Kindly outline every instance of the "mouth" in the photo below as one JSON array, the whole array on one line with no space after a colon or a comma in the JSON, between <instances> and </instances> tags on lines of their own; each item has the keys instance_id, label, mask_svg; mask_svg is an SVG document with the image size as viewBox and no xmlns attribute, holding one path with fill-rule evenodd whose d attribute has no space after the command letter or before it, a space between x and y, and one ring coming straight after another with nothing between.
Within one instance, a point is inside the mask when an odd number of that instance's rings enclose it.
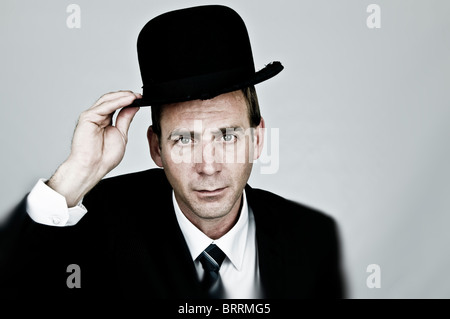
<instances>
[{"instance_id":1,"label":"mouth","mask_svg":"<svg viewBox=\"0 0 450 319\"><path fill-rule=\"evenodd\" d=\"M222 187L224 188L219 188L208 190L209 189L201 190L196 190L195 192L199 194L201 196L205 196L207 197L212 196L216 196L220 195L224 192L227 187Z\"/></svg>"}]
</instances>

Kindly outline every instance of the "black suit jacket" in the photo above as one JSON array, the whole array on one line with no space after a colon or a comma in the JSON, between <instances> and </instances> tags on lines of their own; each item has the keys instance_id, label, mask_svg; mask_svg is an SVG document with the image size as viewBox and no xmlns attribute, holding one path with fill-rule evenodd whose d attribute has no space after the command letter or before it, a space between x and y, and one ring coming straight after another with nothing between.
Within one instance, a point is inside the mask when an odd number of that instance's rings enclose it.
<instances>
[{"instance_id":1,"label":"black suit jacket","mask_svg":"<svg viewBox=\"0 0 450 319\"><path fill-rule=\"evenodd\" d=\"M1 281L2 296L87 297L168 298L203 298L193 262L175 216L172 201L172 189L162 169L153 169L102 180L83 200L88 212L77 225L69 227L54 227L35 223L26 215L25 198L14 212L8 225L2 230L3 250ZM247 185L246 190L248 202L254 213L260 273L264 293L267 298L343 298L343 288L339 257L339 246L335 222L329 216L266 191L254 189ZM68 288L66 281L71 273L66 268L72 264L78 265L81 270L81 288Z\"/></svg>"}]
</instances>

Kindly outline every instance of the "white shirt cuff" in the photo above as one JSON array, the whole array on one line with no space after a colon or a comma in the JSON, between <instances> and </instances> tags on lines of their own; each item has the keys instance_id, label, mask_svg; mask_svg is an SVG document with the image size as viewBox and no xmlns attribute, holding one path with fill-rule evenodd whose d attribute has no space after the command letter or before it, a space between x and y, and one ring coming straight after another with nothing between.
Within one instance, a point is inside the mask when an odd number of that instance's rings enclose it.
<instances>
[{"instance_id":1,"label":"white shirt cuff","mask_svg":"<svg viewBox=\"0 0 450 319\"><path fill-rule=\"evenodd\" d=\"M65 197L55 191L45 184L46 179L39 179L39 180L27 197L27 212L34 221L41 224L52 226L58 226L60 227L76 225L80 219L87 213L87 209L82 205L82 199L75 207L68 208Z\"/></svg>"}]
</instances>

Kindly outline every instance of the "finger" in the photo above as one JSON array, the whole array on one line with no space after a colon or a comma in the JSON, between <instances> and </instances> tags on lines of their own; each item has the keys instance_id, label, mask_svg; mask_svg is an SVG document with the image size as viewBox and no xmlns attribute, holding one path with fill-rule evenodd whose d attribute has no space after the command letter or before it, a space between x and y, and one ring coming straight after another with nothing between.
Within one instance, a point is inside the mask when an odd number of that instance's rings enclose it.
<instances>
[{"instance_id":1,"label":"finger","mask_svg":"<svg viewBox=\"0 0 450 319\"><path fill-rule=\"evenodd\" d=\"M113 100L121 97L130 95L130 96L134 95L138 98L139 98L143 97L138 93L135 93L129 90L122 90L120 91L107 93L100 97L91 108L95 107L105 102Z\"/></svg>"},{"instance_id":2,"label":"finger","mask_svg":"<svg viewBox=\"0 0 450 319\"><path fill-rule=\"evenodd\" d=\"M137 107L130 107L128 108L123 108L119 113L117 116L115 125L117 129L121 132L127 142L128 131L131 123L135 115L139 110L141 108Z\"/></svg>"},{"instance_id":3,"label":"finger","mask_svg":"<svg viewBox=\"0 0 450 319\"><path fill-rule=\"evenodd\" d=\"M112 100L106 101L98 105L91 109L93 111L98 114L102 116L106 116L110 115L116 111L117 110L126 106L130 105L137 97L135 94L130 94L132 95L127 95L113 99Z\"/></svg>"},{"instance_id":4,"label":"finger","mask_svg":"<svg viewBox=\"0 0 450 319\"><path fill-rule=\"evenodd\" d=\"M105 102L110 101L123 96L134 95L138 94L128 90L119 90L121 91L111 92L107 93L101 96L95 103L92 107L98 106L99 105Z\"/></svg>"}]
</instances>

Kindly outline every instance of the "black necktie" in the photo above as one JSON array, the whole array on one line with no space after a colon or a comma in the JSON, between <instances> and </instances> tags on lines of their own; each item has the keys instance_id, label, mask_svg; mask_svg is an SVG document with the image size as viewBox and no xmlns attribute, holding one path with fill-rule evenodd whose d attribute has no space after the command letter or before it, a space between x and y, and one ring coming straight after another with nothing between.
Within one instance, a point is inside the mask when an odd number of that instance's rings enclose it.
<instances>
[{"instance_id":1,"label":"black necktie","mask_svg":"<svg viewBox=\"0 0 450 319\"><path fill-rule=\"evenodd\" d=\"M220 278L219 271L221 265L225 257L225 254L215 244L211 244L204 250L198 258L202 265L204 269L204 276L202 280L202 285L208 293L209 297L214 298L224 298L223 286Z\"/></svg>"}]
</instances>

